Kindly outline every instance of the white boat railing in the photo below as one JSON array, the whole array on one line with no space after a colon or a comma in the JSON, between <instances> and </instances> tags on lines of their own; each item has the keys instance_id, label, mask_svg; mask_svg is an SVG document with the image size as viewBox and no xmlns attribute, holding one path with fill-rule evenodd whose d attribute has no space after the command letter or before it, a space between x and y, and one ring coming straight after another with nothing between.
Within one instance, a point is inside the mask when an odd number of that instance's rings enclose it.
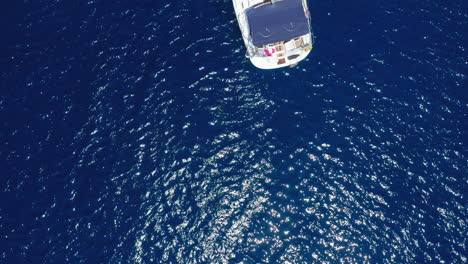
<instances>
[{"instance_id":1,"label":"white boat railing","mask_svg":"<svg viewBox=\"0 0 468 264\"><path fill-rule=\"evenodd\" d=\"M276 47L279 45L273 45L269 47L268 46L264 47L256 47L253 45L249 45L247 48L246 57L273 57L280 58L287 57L291 55L300 53L306 49L312 49L312 47L313 43L307 39L306 39L302 45L301 46L290 49L286 49L286 45L282 44L283 49L280 51L275 51L274 55L269 56L263 51L268 48ZM285 55L277 57L277 54L281 54L282 53ZM304 36L301 38L305 38Z\"/></svg>"}]
</instances>

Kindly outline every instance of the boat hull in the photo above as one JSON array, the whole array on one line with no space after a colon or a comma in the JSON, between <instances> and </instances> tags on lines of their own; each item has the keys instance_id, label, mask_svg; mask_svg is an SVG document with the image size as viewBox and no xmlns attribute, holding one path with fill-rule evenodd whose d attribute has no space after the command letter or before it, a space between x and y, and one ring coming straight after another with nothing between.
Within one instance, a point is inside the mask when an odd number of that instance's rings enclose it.
<instances>
[{"instance_id":1,"label":"boat hull","mask_svg":"<svg viewBox=\"0 0 468 264\"><path fill-rule=\"evenodd\" d=\"M309 33L307 34L296 37L296 38L268 44L260 46L254 46L249 27L248 19L246 14L246 10L257 5L262 4L263 0L233 0L233 4L237 19L247 51L246 55L254 66L261 69L276 69L296 65L307 57L312 49L313 45L313 34L309 24ZM304 9L304 13L308 15L307 0L302 0L302 5Z\"/></svg>"}]
</instances>

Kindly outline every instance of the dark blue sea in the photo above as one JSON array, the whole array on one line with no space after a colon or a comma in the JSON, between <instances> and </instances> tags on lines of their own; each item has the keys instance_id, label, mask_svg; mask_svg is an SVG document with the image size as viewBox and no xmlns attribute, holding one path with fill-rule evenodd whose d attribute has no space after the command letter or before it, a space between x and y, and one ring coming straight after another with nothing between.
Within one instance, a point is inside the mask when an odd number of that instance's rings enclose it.
<instances>
[{"instance_id":1,"label":"dark blue sea","mask_svg":"<svg viewBox=\"0 0 468 264\"><path fill-rule=\"evenodd\" d=\"M0 73L0 263L173 263L284 264L323 263L467 263L468 114L468 1L404 0L309 1L316 42L310 56L296 67L267 71L257 69L244 57L246 51L230 0L186 1L140 0L109 1L19 0L3 2L1 10Z\"/></svg>"}]
</instances>

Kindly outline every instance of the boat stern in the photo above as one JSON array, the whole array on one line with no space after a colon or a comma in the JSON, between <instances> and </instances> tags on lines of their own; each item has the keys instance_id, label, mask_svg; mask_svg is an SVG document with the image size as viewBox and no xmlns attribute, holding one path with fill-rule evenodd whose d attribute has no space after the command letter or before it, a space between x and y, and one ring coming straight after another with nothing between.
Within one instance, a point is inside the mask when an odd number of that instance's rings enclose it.
<instances>
[{"instance_id":1,"label":"boat stern","mask_svg":"<svg viewBox=\"0 0 468 264\"><path fill-rule=\"evenodd\" d=\"M262 69L276 69L289 66L291 67L295 66L300 62L306 58L312 49L312 46L303 48L294 50L295 51L288 52L288 55L282 56L276 56L273 54L270 56L254 56L250 57L251 63L256 67Z\"/></svg>"},{"instance_id":2,"label":"boat stern","mask_svg":"<svg viewBox=\"0 0 468 264\"><path fill-rule=\"evenodd\" d=\"M306 58L312 49L312 42L311 35L309 34L284 42L279 42L270 44L263 47L255 47L249 57L253 65L261 69L275 69L290 66L294 66Z\"/></svg>"}]
</instances>

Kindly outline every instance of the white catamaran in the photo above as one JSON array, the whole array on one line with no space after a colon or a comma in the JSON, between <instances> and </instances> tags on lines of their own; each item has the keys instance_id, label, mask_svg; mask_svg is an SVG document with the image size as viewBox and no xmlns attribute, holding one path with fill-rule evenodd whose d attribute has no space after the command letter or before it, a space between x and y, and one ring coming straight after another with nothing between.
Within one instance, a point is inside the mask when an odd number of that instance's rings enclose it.
<instances>
[{"instance_id":1,"label":"white catamaran","mask_svg":"<svg viewBox=\"0 0 468 264\"><path fill-rule=\"evenodd\" d=\"M274 69L289 66L294 66L308 55L312 49L314 38L310 24L310 13L307 6L307 0L233 0L234 7L239 25L247 50L246 56L250 59L253 65L262 69Z\"/></svg>"}]
</instances>

